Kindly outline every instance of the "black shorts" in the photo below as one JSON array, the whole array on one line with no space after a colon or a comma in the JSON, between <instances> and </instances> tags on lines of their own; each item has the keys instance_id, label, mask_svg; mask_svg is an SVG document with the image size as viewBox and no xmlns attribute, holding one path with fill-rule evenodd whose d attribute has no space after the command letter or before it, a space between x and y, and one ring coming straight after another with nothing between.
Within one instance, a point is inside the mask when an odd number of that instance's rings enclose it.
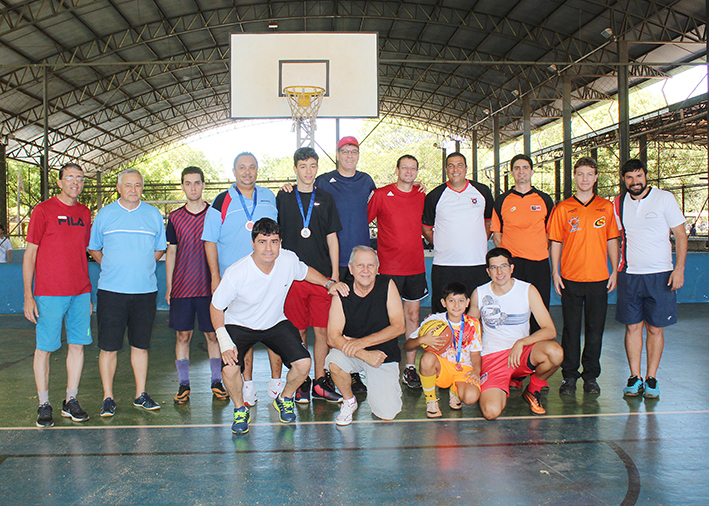
<instances>
[{"instance_id":1,"label":"black shorts","mask_svg":"<svg viewBox=\"0 0 709 506\"><path fill-rule=\"evenodd\" d=\"M141 294L128 294L112 292L99 289L97 295L98 348L105 351L117 351L122 349L124 335L127 329L128 341L131 347L146 350L150 348L152 329L156 314L157 292Z\"/></svg>"},{"instance_id":2,"label":"black shorts","mask_svg":"<svg viewBox=\"0 0 709 506\"><path fill-rule=\"evenodd\" d=\"M199 324L199 330L204 333L214 331L211 321L210 312L211 296L198 297L170 298L169 323L169 327L174 330L182 332L193 331L195 327L195 315Z\"/></svg>"},{"instance_id":3,"label":"black shorts","mask_svg":"<svg viewBox=\"0 0 709 506\"><path fill-rule=\"evenodd\" d=\"M407 301L420 301L428 295L428 288L425 273L410 275L386 275L393 280L400 294L401 298Z\"/></svg>"},{"instance_id":4,"label":"black shorts","mask_svg":"<svg viewBox=\"0 0 709 506\"><path fill-rule=\"evenodd\" d=\"M455 281L463 283L467 289L466 295L469 297L477 287L491 281L487 271L486 265L468 266L441 266L433 264L431 272L431 307L433 313L443 312L444 309L441 303L443 288L449 283Z\"/></svg>"},{"instance_id":5,"label":"black shorts","mask_svg":"<svg viewBox=\"0 0 709 506\"><path fill-rule=\"evenodd\" d=\"M289 368L294 361L311 357L303 343L299 331L290 321L285 320L268 329L262 330L256 330L236 325L227 324L225 327L237 348L238 354L238 365L242 365L245 354L257 343L262 343L281 357L284 364ZM222 367L226 365L222 361Z\"/></svg>"},{"instance_id":6,"label":"black shorts","mask_svg":"<svg viewBox=\"0 0 709 506\"><path fill-rule=\"evenodd\" d=\"M549 308L551 291L551 272L549 259L536 261L515 257L511 259L514 267L513 277L532 284L538 291L547 309Z\"/></svg>"}]
</instances>

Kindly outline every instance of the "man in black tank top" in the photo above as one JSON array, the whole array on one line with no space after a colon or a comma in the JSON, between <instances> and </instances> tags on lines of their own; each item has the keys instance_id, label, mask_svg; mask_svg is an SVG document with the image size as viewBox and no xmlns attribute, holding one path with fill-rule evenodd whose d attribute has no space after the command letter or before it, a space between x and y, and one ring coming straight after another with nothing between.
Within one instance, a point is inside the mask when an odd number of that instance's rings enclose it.
<instances>
[{"instance_id":1,"label":"man in black tank top","mask_svg":"<svg viewBox=\"0 0 709 506\"><path fill-rule=\"evenodd\" d=\"M385 420L392 420L401 410L401 388L398 380L400 355L397 338L406 330L403 308L396 285L389 278L378 275L378 259L374 250L366 246L355 246L350 257L349 268L354 278L348 297L333 297L328 324L328 344L332 349L325 360L325 368L329 370L335 384L343 395L342 407L336 419L337 425L349 425L358 404L351 387L351 373L364 372L368 385L368 402L374 415Z\"/></svg>"}]
</instances>

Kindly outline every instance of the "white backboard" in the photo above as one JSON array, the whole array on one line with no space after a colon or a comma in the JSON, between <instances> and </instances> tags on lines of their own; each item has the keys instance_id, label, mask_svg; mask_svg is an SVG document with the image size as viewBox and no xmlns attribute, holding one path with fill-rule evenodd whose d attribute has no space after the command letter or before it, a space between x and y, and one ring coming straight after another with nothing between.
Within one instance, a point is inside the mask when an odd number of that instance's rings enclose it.
<instances>
[{"instance_id":1,"label":"white backboard","mask_svg":"<svg viewBox=\"0 0 709 506\"><path fill-rule=\"evenodd\" d=\"M378 117L379 110L378 89L378 37L376 33L266 33L262 34L232 34L230 49L231 106L230 117L237 119L271 118L291 118L289 105L282 92L284 87L299 85L318 86L327 90L318 114L319 118L353 118Z\"/></svg>"}]
</instances>

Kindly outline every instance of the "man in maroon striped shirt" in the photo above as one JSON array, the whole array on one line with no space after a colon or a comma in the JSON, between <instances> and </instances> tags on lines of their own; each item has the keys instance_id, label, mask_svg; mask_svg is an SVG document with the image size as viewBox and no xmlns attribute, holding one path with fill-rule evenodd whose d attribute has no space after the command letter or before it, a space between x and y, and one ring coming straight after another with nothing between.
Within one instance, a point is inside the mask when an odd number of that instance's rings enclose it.
<instances>
[{"instance_id":1,"label":"man in maroon striped shirt","mask_svg":"<svg viewBox=\"0 0 709 506\"><path fill-rule=\"evenodd\" d=\"M201 240L206 212L209 206L203 199L204 175L200 168L190 166L182 171L182 187L188 202L182 207L170 213L166 231L168 246L166 260L167 291L166 300L170 308L169 326L176 331L176 365L180 387L174 398L175 404L184 404L189 400L190 392L189 370L190 344L197 316L200 331L204 333L207 343L211 374L211 389L217 399L227 401L228 395L222 383L221 370L221 354L214 330L211 323L209 308L211 301L211 277L202 240Z\"/></svg>"}]
</instances>

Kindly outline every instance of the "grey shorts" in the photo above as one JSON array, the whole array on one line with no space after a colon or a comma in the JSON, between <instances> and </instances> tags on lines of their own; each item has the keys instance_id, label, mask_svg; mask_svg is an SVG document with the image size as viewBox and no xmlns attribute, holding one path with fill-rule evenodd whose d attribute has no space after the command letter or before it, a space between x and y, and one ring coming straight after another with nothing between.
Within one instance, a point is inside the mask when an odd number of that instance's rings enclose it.
<instances>
[{"instance_id":1,"label":"grey shorts","mask_svg":"<svg viewBox=\"0 0 709 506\"><path fill-rule=\"evenodd\" d=\"M334 363L344 371L348 373L364 373L367 386L367 400L373 414L382 419L389 420L394 418L402 409L402 393L399 381L399 364L395 362L384 363L378 367L373 367L360 359L346 356L342 351L332 348L325 359L325 369L330 370L330 364Z\"/></svg>"}]
</instances>

